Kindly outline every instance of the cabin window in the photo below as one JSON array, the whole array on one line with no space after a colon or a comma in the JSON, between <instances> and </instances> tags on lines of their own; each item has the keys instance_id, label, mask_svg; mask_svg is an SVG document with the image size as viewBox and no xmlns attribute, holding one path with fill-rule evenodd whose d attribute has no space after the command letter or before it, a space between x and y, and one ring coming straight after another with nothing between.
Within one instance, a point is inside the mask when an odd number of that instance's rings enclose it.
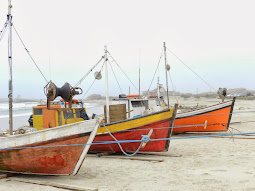
<instances>
[{"instance_id":1,"label":"cabin window","mask_svg":"<svg viewBox=\"0 0 255 191\"><path fill-rule=\"evenodd\" d=\"M148 102L145 100L141 101L131 101L132 106L135 107L145 107L145 109L148 109Z\"/></svg>"},{"instance_id":2,"label":"cabin window","mask_svg":"<svg viewBox=\"0 0 255 191\"><path fill-rule=\"evenodd\" d=\"M81 118L80 113L81 115L81 109L75 109L76 118Z\"/></svg>"},{"instance_id":3,"label":"cabin window","mask_svg":"<svg viewBox=\"0 0 255 191\"><path fill-rule=\"evenodd\" d=\"M37 108L35 109L34 107L33 111L34 109L34 115L42 115L42 108Z\"/></svg>"},{"instance_id":4,"label":"cabin window","mask_svg":"<svg viewBox=\"0 0 255 191\"><path fill-rule=\"evenodd\" d=\"M68 110L63 112L64 116L64 119L73 119L74 117L73 110Z\"/></svg>"}]
</instances>

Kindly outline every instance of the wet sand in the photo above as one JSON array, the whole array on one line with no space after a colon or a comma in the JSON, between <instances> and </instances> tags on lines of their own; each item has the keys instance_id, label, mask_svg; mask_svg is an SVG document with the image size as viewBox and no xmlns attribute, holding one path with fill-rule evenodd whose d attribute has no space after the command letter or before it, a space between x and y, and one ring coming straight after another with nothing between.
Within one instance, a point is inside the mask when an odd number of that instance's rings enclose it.
<instances>
[{"instance_id":1,"label":"wet sand","mask_svg":"<svg viewBox=\"0 0 255 191\"><path fill-rule=\"evenodd\" d=\"M97 188L102 191L123 190L182 190L255 190L255 161L254 163L255 154L255 136L239 136L235 138L204 138L176 140L171 140L169 151L163 154L170 156L165 156L137 155L141 157L163 159L163 162L153 162L101 157L99 158L89 155L84 162L77 176L46 176L22 175L16 176L28 179L88 187ZM255 132L255 122L248 121L255 121L255 113L250 111L255 111L255 100L237 100L233 112L245 112L243 113L233 113L230 129L234 133L243 132ZM0 190L31 190L40 191L45 190L50 191L62 189L52 187L12 181L8 181L8 179L0 179ZM216 99L206 99L200 98L200 100L194 98L190 98L185 100L178 100L186 105L195 105L194 103L198 102L202 105L211 105L220 101ZM254 138L254 139L245 139L247 138ZM172 156L180 156L178 157L170 157Z\"/></svg>"}]
</instances>

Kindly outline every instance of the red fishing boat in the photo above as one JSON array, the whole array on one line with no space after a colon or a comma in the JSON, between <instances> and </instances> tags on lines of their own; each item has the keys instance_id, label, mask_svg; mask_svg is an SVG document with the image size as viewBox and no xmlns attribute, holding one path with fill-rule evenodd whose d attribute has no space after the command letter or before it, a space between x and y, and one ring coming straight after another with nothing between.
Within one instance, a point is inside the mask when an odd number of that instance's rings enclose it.
<instances>
[{"instance_id":1,"label":"red fishing boat","mask_svg":"<svg viewBox=\"0 0 255 191\"><path fill-rule=\"evenodd\" d=\"M0 171L19 173L54 175L64 175L77 174L83 162L97 131L99 124L94 120L79 122L35 132L4 137L0 137ZM82 145L71 146L69 146L75 144L80 144Z\"/></svg>"},{"instance_id":2,"label":"red fishing boat","mask_svg":"<svg viewBox=\"0 0 255 191\"><path fill-rule=\"evenodd\" d=\"M106 124L105 126L101 126L98 130L98 133L94 139L94 143L101 141L114 141L113 137L106 131L105 127L110 131L113 136L119 141L128 140L141 140L142 135L149 135L150 139L170 138L172 133L172 127L174 123L175 115L174 109L165 109L167 110L160 111L134 118L130 118L125 120ZM170 140L165 140L163 141L151 141L146 144L140 148L140 151L168 151L169 146L170 144ZM116 144L99 144L90 146L90 151L102 152L106 152L110 151L115 152L121 152L119 145L115 143ZM139 142L129 142L127 143L122 143L121 145L122 149L126 152L132 152L136 151L141 143Z\"/></svg>"},{"instance_id":3,"label":"red fishing boat","mask_svg":"<svg viewBox=\"0 0 255 191\"><path fill-rule=\"evenodd\" d=\"M187 112L179 113L176 115L175 124L176 129L175 127L173 130L174 133L189 132L203 132L220 131L224 131L228 130L229 125L232 115L234 105L235 101L234 97L233 100L221 103L207 107ZM207 125L203 126L202 125L202 124L206 124Z\"/></svg>"}]
</instances>

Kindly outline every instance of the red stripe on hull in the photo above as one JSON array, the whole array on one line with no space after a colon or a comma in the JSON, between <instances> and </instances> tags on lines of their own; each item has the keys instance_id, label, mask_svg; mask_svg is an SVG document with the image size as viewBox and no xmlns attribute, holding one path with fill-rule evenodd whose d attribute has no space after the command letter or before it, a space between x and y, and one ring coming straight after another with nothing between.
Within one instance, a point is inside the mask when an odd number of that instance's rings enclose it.
<instances>
[{"instance_id":1,"label":"red stripe on hull","mask_svg":"<svg viewBox=\"0 0 255 191\"><path fill-rule=\"evenodd\" d=\"M178 128L174 128L173 131L174 133L179 132L199 132L226 131L228 128L228 122L231 114L231 106L217 110L199 115L176 119L175 118L175 122L174 126L179 126L204 124L207 119L207 125L206 129L202 126L184 127Z\"/></svg>"},{"instance_id":2,"label":"red stripe on hull","mask_svg":"<svg viewBox=\"0 0 255 191\"><path fill-rule=\"evenodd\" d=\"M37 148L33 148L14 150L10 150L0 151L0 170L5 171L25 173L52 174L59 175L65 175L72 174L74 169L81 154L85 146L68 146L66 147L55 147ZM30 145L26 145L23 147L42 146L55 146L59 145L82 144L87 143L89 136L88 134L82 136L76 135L48 142L44 142L37 144Z\"/></svg>"},{"instance_id":3,"label":"red stripe on hull","mask_svg":"<svg viewBox=\"0 0 255 191\"><path fill-rule=\"evenodd\" d=\"M150 139L168 138L170 135L169 131L171 131L171 129L167 128L160 129L163 127L169 127L170 125L170 119L167 120L161 121L160 121L135 128L134 131L125 131L112 133L116 139L120 141L123 140L141 140L142 136L140 135L146 135L149 133L150 129L153 129L153 133L151 135ZM145 147L140 149L140 151L165 151L166 141L152 141L147 143ZM121 151L118 145L118 144L113 143L115 144L95 145L91 145L90 150L91 151L102 151L100 152L108 151L121 152ZM132 152L136 151L140 144L140 142L136 143L121 143L122 148L126 152ZM101 141L114 141L114 140L108 133L106 134L99 134L95 136L94 142Z\"/></svg>"}]
</instances>

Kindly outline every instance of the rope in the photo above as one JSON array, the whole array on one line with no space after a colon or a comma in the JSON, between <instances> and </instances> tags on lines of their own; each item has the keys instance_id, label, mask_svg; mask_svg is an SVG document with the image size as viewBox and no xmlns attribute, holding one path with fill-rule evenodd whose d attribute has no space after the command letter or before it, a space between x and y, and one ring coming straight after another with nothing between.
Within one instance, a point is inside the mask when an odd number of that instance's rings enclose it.
<instances>
[{"instance_id":1,"label":"rope","mask_svg":"<svg viewBox=\"0 0 255 191\"><path fill-rule=\"evenodd\" d=\"M121 132L129 132L136 131L149 130L153 129L154 130L169 129L174 129L186 127L194 127L205 126L205 124L196 124L194 125L184 125L180 126L168 127L160 127L156 128L142 129L133 129L121 130ZM224 127L224 123L215 123L213 124L207 124L207 126L219 125L223 125ZM118 131L111 131L114 132L120 132Z\"/></svg>"},{"instance_id":2,"label":"rope","mask_svg":"<svg viewBox=\"0 0 255 191\"><path fill-rule=\"evenodd\" d=\"M140 139L142 140L131 140L113 141L105 141L93 142L89 144L88 143L84 144L79 144L61 145L44 146L26 147L12 148L8 148L0 149L0 151L9 150L13 150L28 149L45 148L63 147L79 146L94 145L114 144L119 143L140 143L144 140ZM169 138L151 139L149 139L149 141L158 141L175 140L187 139L204 138L221 137L231 136L248 135L255 135L255 132L247 132L249 133L245 133L227 134L209 135L199 136L181 137ZM144 141L147 141L148 139L146 137Z\"/></svg>"},{"instance_id":3,"label":"rope","mask_svg":"<svg viewBox=\"0 0 255 191\"><path fill-rule=\"evenodd\" d=\"M93 71L93 70L102 60L103 58L104 60L104 56L102 56L100 60L86 73L76 84L75 87L76 87L80 84L81 84L83 80L87 77L89 73Z\"/></svg>"},{"instance_id":4,"label":"rope","mask_svg":"<svg viewBox=\"0 0 255 191\"><path fill-rule=\"evenodd\" d=\"M162 57L163 55L163 49L162 52L158 62L157 67L156 69L153 77L149 87L147 91L148 95L149 93L149 91L154 80L156 73L158 70L159 65Z\"/></svg>"},{"instance_id":5,"label":"rope","mask_svg":"<svg viewBox=\"0 0 255 191\"><path fill-rule=\"evenodd\" d=\"M134 153L130 154L126 153L123 149L119 142L106 127L104 123L102 122L101 122L106 130L109 134L116 142L121 150L123 154L129 157L133 156L138 153L141 147L142 147L143 143L145 143L149 142L150 139L149 138L147 135L142 135L141 143L140 144L138 148Z\"/></svg>"},{"instance_id":6,"label":"rope","mask_svg":"<svg viewBox=\"0 0 255 191\"><path fill-rule=\"evenodd\" d=\"M220 115L224 115L228 114L226 115L233 114L237 114L250 113L254 113L255 111L244 111L242 112L238 112L226 113L212 114L204 114L200 115L202 114L193 115L185 116L185 117L200 116L205 116Z\"/></svg>"},{"instance_id":7,"label":"rope","mask_svg":"<svg viewBox=\"0 0 255 191\"><path fill-rule=\"evenodd\" d=\"M37 68L47 83L48 83L48 81L45 76L44 76L42 72L32 57L25 45L17 31L15 27L14 28L14 24L13 27L17 35L24 47L26 51L30 57Z\"/></svg>"},{"instance_id":8,"label":"rope","mask_svg":"<svg viewBox=\"0 0 255 191\"><path fill-rule=\"evenodd\" d=\"M191 71L205 83L214 90L217 91L216 89L215 89L201 77L187 65L178 57L170 50L166 47L169 52L171 53L183 64Z\"/></svg>"},{"instance_id":9,"label":"rope","mask_svg":"<svg viewBox=\"0 0 255 191\"><path fill-rule=\"evenodd\" d=\"M113 73L118 85L121 92L123 95L123 92L118 81L114 71L111 64L110 64L109 64ZM108 62L110 63L110 61Z\"/></svg>"},{"instance_id":10,"label":"rope","mask_svg":"<svg viewBox=\"0 0 255 191\"><path fill-rule=\"evenodd\" d=\"M5 34L8 24L8 18L4 25L1 31L0 32L0 43L3 38Z\"/></svg>"},{"instance_id":11,"label":"rope","mask_svg":"<svg viewBox=\"0 0 255 191\"><path fill-rule=\"evenodd\" d=\"M116 61L111 55L109 51L106 52L109 54L109 55L117 65L128 79L130 82L138 92L139 92L138 88L137 88L127 75Z\"/></svg>"}]
</instances>

